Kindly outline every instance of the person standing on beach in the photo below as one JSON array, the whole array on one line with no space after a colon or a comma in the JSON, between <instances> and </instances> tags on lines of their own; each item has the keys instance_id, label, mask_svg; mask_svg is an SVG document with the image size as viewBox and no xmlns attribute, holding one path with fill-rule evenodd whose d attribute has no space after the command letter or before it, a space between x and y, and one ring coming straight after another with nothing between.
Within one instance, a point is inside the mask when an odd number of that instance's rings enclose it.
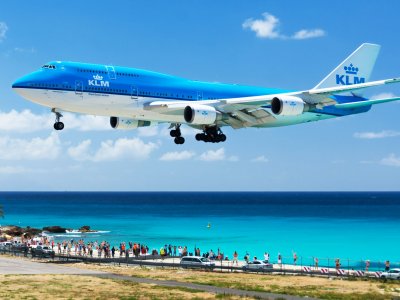
<instances>
[{"instance_id":1,"label":"person standing on beach","mask_svg":"<svg viewBox=\"0 0 400 300\"><path fill-rule=\"evenodd\" d=\"M281 268L282 265L282 257L280 253L278 253L278 263Z\"/></svg>"},{"instance_id":2,"label":"person standing on beach","mask_svg":"<svg viewBox=\"0 0 400 300\"><path fill-rule=\"evenodd\" d=\"M315 264L315 269L318 270L318 266L319 260L316 256L314 260Z\"/></svg>"},{"instance_id":3,"label":"person standing on beach","mask_svg":"<svg viewBox=\"0 0 400 300\"><path fill-rule=\"evenodd\" d=\"M173 256L176 256L176 251L177 247L175 244L173 247Z\"/></svg>"},{"instance_id":4,"label":"person standing on beach","mask_svg":"<svg viewBox=\"0 0 400 300\"><path fill-rule=\"evenodd\" d=\"M113 246L111 250L112 258L114 258L115 252L115 247Z\"/></svg>"},{"instance_id":5,"label":"person standing on beach","mask_svg":"<svg viewBox=\"0 0 400 300\"><path fill-rule=\"evenodd\" d=\"M247 264L249 261L250 256L248 252L246 250L246 253L244 257L244 259L246 262Z\"/></svg>"},{"instance_id":6,"label":"person standing on beach","mask_svg":"<svg viewBox=\"0 0 400 300\"><path fill-rule=\"evenodd\" d=\"M294 266L296 266L298 256L297 258L297 256L296 252L293 252L293 258Z\"/></svg>"},{"instance_id":7,"label":"person standing on beach","mask_svg":"<svg viewBox=\"0 0 400 300\"><path fill-rule=\"evenodd\" d=\"M238 265L238 254L236 250L235 251L233 255L233 257L232 266L236 261L236 265Z\"/></svg>"},{"instance_id":8,"label":"person standing on beach","mask_svg":"<svg viewBox=\"0 0 400 300\"><path fill-rule=\"evenodd\" d=\"M341 265L340 263L340 259L338 257L335 261L335 264L336 270L339 270Z\"/></svg>"},{"instance_id":9,"label":"person standing on beach","mask_svg":"<svg viewBox=\"0 0 400 300\"><path fill-rule=\"evenodd\" d=\"M385 263L385 271L389 271L390 269L390 262L388 259Z\"/></svg>"},{"instance_id":10,"label":"person standing on beach","mask_svg":"<svg viewBox=\"0 0 400 300\"><path fill-rule=\"evenodd\" d=\"M270 260L269 253L265 252L264 255L264 261L265 259L266 263L269 263L269 258Z\"/></svg>"},{"instance_id":11,"label":"person standing on beach","mask_svg":"<svg viewBox=\"0 0 400 300\"><path fill-rule=\"evenodd\" d=\"M366 260L366 264L365 271L368 272L370 264L370 260Z\"/></svg>"}]
</instances>

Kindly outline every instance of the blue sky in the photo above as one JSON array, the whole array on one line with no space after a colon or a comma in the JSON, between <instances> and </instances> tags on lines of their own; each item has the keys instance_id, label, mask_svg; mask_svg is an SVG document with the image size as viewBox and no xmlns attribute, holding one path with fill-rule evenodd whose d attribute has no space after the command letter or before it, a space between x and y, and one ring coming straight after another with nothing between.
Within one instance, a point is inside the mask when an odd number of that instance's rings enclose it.
<instances>
[{"instance_id":1,"label":"blue sky","mask_svg":"<svg viewBox=\"0 0 400 300\"><path fill-rule=\"evenodd\" d=\"M64 120L67 129L56 133L52 128L54 118L47 109L24 100L10 89L14 80L52 60L66 60L127 66L153 70L193 79L289 89L310 89L363 42L379 43L382 47L371 81L400 76L398 13L400 6L398 1L352 1L348 2L304 1L50 1L3 1L0 17L0 190L151 190L210 190L225 191L242 190L255 191L296 190L400 190L400 103L377 105L369 113L338 119L274 129L225 129L228 139L225 144L196 143L192 129L185 130L187 141L183 146L175 146L165 126L135 131L120 131L111 129L106 118L67 114ZM399 85L367 91L370 97L384 93L400 95Z\"/></svg>"}]
</instances>

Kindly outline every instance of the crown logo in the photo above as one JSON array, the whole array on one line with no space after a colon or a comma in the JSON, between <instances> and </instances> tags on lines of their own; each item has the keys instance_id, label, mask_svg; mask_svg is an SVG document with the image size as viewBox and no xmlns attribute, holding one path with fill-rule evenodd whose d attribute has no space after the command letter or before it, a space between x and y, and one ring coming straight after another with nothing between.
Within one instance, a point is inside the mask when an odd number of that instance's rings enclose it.
<instances>
[{"instance_id":1,"label":"crown logo","mask_svg":"<svg viewBox=\"0 0 400 300\"><path fill-rule=\"evenodd\" d=\"M96 75L95 75L92 77L96 80L102 80L103 78L103 76L101 76L98 74Z\"/></svg>"},{"instance_id":2,"label":"crown logo","mask_svg":"<svg viewBox=\"0 0 400 300\"><path fill-rule=\"evenodd\" d=\"M347 74L352 74L356 75L358 73L359 69L358 67L354 67L352 63L348 66L344 66L344 69Z\"/></svg>"}]
</instances>

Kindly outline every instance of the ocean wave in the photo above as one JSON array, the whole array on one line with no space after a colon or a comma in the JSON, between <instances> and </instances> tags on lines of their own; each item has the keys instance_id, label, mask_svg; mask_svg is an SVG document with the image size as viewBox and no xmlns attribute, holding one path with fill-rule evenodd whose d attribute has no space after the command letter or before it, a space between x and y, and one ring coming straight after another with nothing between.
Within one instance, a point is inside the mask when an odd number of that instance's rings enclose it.
<instances>
[{"instance_id":1,"label":"ocean wave","mask_svg":"<svg viewBox=\"0 0 400 300\"><path fill-rule=\"evenodd\" d=\"M84 235L89 234L98 234L109 233L112 231L101 231L85 232L81 232L78 230L67 230L66 233L67 234L69 235L74 234Z\"/></svg>"},{"instance_id":2,"label":"ocean wave","mask_svg":"<svg viewBox=\"0 0 400 300\"><path fill-rule=\"evenodd\" d=\"M78 238L82 237L81 235L65 234L59 234L55 235L51 235L54 237L65 237L72 238L70 237Z\"/></svg>"}]
</instances>

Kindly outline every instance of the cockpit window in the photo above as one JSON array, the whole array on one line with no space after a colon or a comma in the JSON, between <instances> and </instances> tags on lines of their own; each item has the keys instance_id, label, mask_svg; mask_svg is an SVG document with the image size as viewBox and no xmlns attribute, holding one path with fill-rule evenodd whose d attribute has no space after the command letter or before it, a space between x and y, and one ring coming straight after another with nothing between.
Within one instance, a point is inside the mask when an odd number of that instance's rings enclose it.
<instances>
[{"instance_id":1,"label":"cockpit window","mask_svg":"<svg viewBox=\"0 0 400 300\"><path fill-rule=\"evenodd\" d=\"M45 65L41 68L46 69L56 69L56 66L54 65Z\"/></svg>"}]
</instances>

